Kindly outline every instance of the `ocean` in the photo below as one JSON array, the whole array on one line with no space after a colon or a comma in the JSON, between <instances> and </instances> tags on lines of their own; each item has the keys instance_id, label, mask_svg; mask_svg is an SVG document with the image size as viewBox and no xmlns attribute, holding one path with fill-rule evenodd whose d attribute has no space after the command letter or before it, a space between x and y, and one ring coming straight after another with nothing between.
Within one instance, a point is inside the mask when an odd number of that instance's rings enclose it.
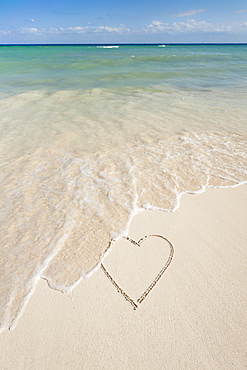
<instances>
[{"instance_id":1,"label":"ocean","mask_svg":"<svg viewBox=\"0 0 247 370\"><path fill-rule=\"evenodd\" d=\"M247 44L173 45L0 45L0 197L1 237L0 241L1 285L0 306L1 328L14 327L39 279L45 277L50 287L68 292L84 277L89 276L99 264L111 239L127 235L129 223L135 214L144 209L158 209L162 211L176 211L182 194L203 192L207 187L224 187L237 186L247 181Z\"/></svg>"}]
</instances>

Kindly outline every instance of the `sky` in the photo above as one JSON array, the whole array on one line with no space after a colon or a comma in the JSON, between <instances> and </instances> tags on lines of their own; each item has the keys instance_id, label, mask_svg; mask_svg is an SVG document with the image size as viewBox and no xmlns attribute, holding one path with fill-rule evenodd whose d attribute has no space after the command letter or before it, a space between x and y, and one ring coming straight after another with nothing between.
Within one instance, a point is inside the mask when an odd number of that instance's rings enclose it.
<instances>
[{"instance_id":1,"label":"sky","mask_svg":"<svg viewBox=\"0 0 247 370\"><path fill-rule=\"evenodd\" d=\"M162 0L90 0L86 1L82 0L0 0L0 43L117 43L194 43L247 42L247 0L242 0Z\"/></svg>"}]
</instances>

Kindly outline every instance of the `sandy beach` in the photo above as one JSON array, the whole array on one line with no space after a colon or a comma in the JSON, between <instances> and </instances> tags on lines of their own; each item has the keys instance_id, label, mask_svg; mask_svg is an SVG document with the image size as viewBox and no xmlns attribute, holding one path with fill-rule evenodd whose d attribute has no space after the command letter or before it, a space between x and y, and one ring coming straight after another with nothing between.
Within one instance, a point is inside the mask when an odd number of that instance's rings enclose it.
<instances>
[{"instance_id":1,"label":"sandy beach","mask_svg":"<svg viewBox=\"0 0 247 370\"><path fill-rule=\"evenodd\" d=\"M130 226L128 236L136 241L148 234L159 234L169 239L173 245L175 253L170 265L147 297L135 311L116 289L100 268L90 278L82 280L72 292L66 294L50 289L45 280L40 280L23 314L14 330L3 332L0 337L0 369L22 369L178 369L247 369L246 338L246 294L247 186L243 185L235 188L215 189L210 188L198 195L186 194L182 196L180 208L172 213L157 211L145 211L135 216ZM149 238L139 248L123 239L117 241L103 263L122 288L133 298L140 296L163 266L169 256L169 248L165 241ZM133 246L133 263L129 261L130 251ZM120 244L121 254L119 261L117 250ZM150 269L144 265L147 258Z\"/></svg>"}]
</instances>

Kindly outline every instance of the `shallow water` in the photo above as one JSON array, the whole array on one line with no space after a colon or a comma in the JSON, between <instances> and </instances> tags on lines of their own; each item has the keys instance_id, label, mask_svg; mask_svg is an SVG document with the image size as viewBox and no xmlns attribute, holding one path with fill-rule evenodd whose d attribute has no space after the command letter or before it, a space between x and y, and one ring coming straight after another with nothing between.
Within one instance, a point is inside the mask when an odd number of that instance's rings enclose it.
<instances>
[{"instance_id":1,"label":"shallow water","mask_svg":"<svg viewBox=\"0 0 247 370\"><path fill-rule=\"evenodd\" d=\"M45 276L50 286L65 291L70 289L99 263L111 238L116 238L126 233L131 219L135 213L146 208L170 211L178 208L180 196L185 192L199 192L210 186L233 186L247 182L247 139L246 120L247 114L246 95L247 45L176 46L122 46L118 48L105 48L94 46L0 46L1 75L0 94L0 171L1 263L3 267L1 277L1 318L2 328L13 326L22 311L38 279Z\"/></svg>"}]
</instances>

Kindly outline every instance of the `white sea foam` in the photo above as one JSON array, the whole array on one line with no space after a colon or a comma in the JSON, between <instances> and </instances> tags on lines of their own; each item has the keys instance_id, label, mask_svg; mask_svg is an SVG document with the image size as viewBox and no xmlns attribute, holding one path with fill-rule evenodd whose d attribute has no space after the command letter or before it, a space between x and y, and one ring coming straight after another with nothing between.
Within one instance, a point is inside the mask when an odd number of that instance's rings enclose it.
<instances>
[{"instance_id":1,"label":"white sea foam","mask_svg":"<svg viewBox=\"0 0 247 370\"><path fill-rule=\"evenodd\" d=\"M119 46L117 45L99 45L101 46L97 46L97 48L107 48L105 49L119 48Z\"/></svg>"}]
</instances>

